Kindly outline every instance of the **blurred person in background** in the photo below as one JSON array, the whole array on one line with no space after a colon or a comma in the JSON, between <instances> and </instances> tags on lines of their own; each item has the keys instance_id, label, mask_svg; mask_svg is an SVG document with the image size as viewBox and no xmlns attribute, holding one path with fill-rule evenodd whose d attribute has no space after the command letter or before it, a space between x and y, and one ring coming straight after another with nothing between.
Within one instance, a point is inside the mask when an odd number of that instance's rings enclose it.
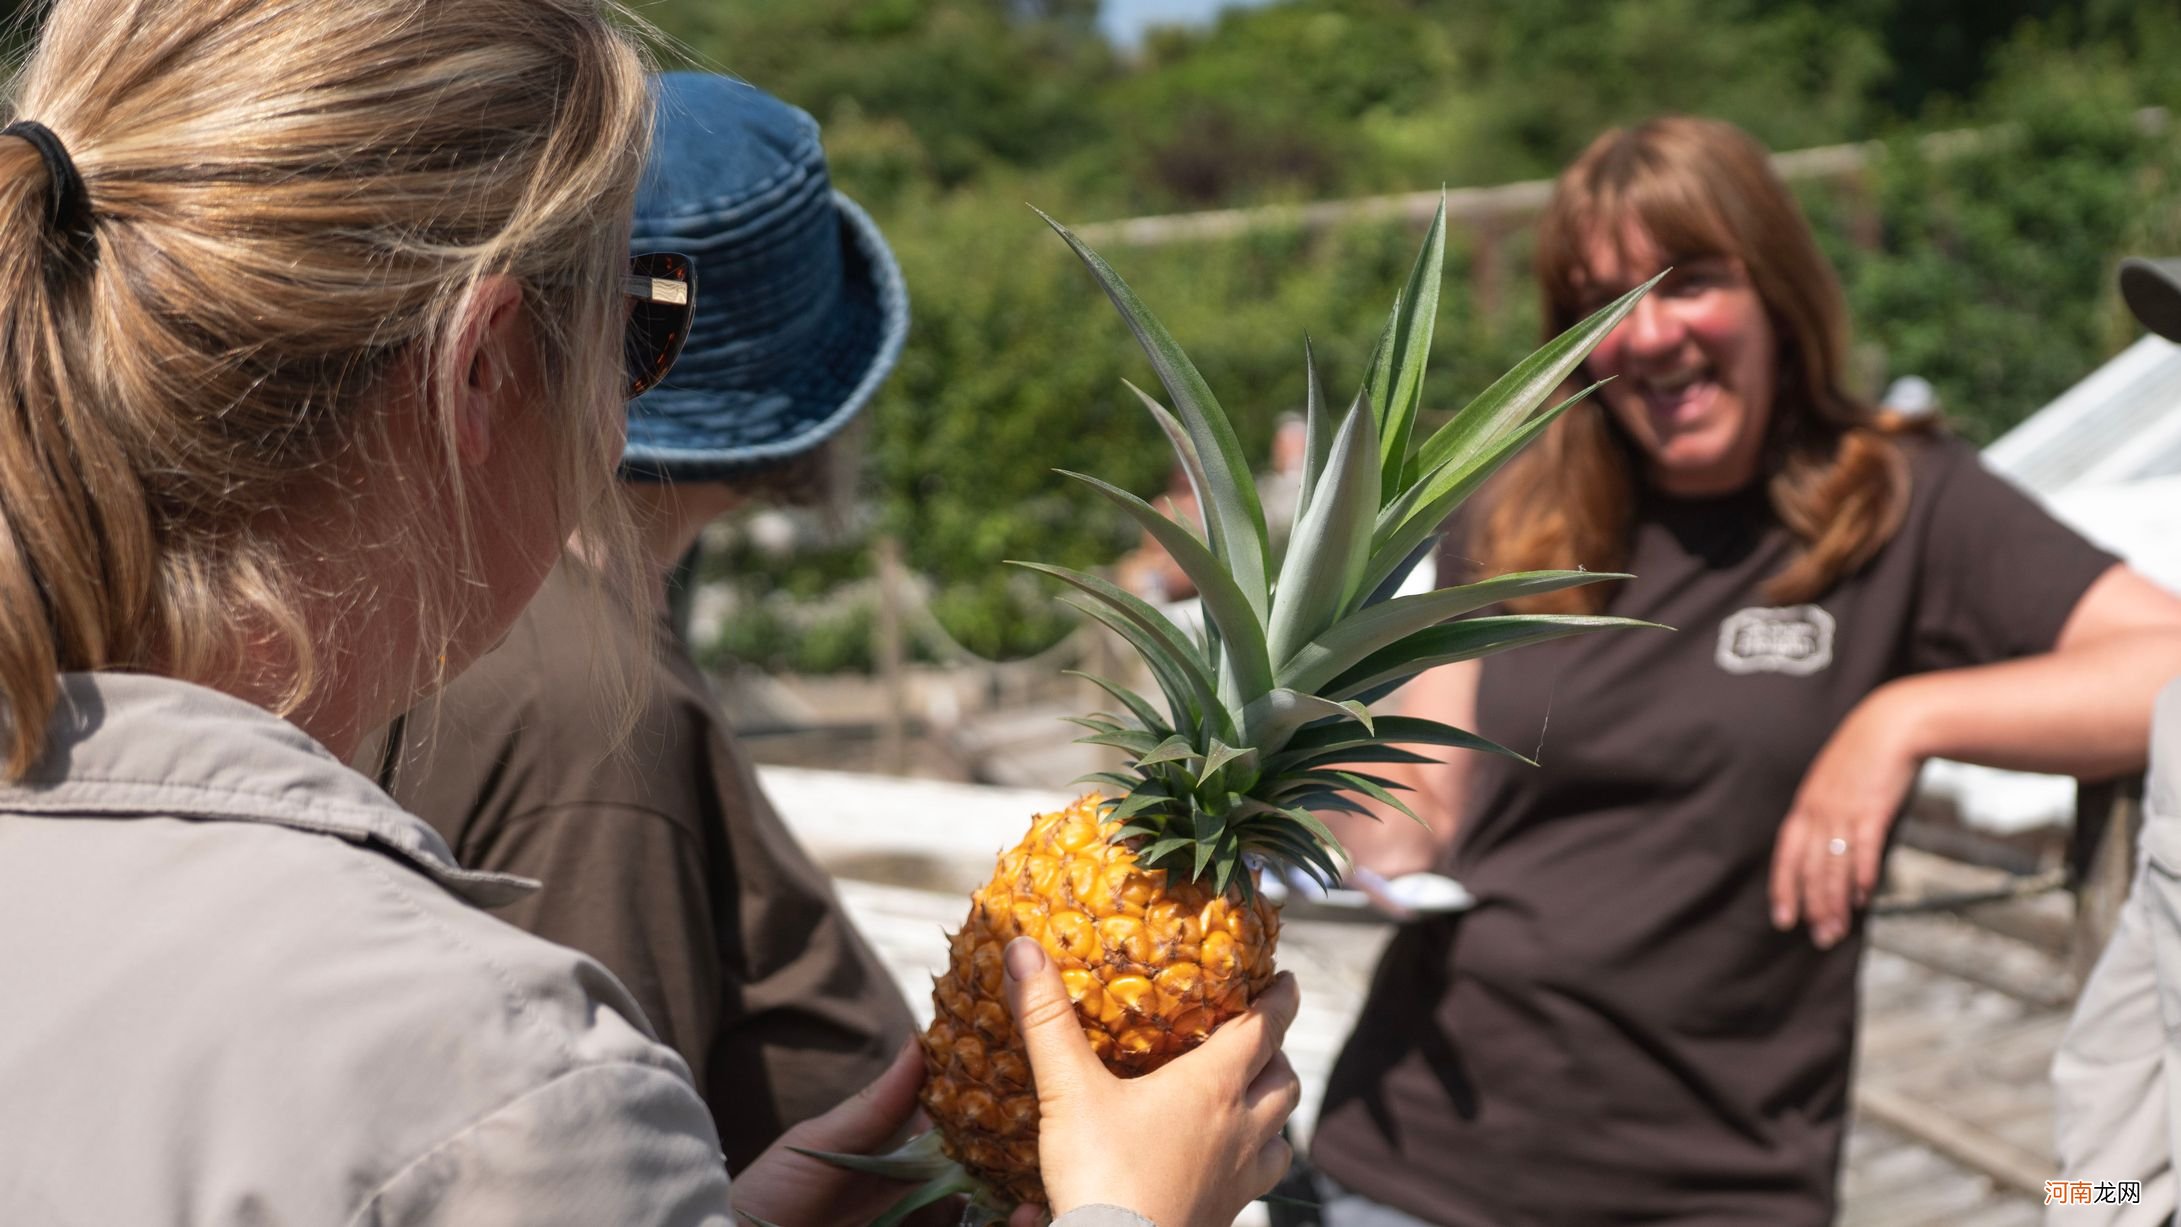
<instances>
[{"instance_id":1,"label":"blurred person in background","mask_svg":"<svg viewBox=\"0 0 2181 1227\"><path fill-rule=\"evenodd\" d=\"M794 1225L866 1222L901 1189L774 1148L728 1181L714 1127L681 1059L649 1037L635 1002L598 962L488 916L530 884L458 867L441 837L344 764L360 742L504 636L574 534L609 556L635 556L611 482L626 398L662 376L690 319L684 260L628 260L625 243L652 112L642 55L602 0L56 0L9 92L0 166L0 636L0 1222L11 1224L728 1224L739 1215ZM1122 1083L1096 1063L1049 959L1017 944L1005 972L1041 1094L1045 1184L1066 1227L1224 1224L1271 1181L1256 1165L1295 1090L1275 1051L1294 1007L1293 981L1158 1076ZM861 1095L788 1135L799 1145L860 1151L883 1142L911 1113L922 1064L912 1047ZM1183 1136L1114 1127L1138 1119L1190 1120Z\"/></svg>"},{"instance_id":2,"label":"blurred person in background","mask_svg":"<svg viewBox=\"0 0 2181 1227\"><path fill-rule=\"evenodd\" d=\"M1304 417L1285 412L1276 420L1266 468L1258 473L1255 480L1275 558L1283 552L1292 531L1299 498L1307 442ZM1163 608L1195 599L1198 595L1193 582L1151 534L1144 532L1137 546L1115 564L1115 580L1125 589ZM1187 471L1178 463L1170 469L1167 488L1156 504L1161 512L1182 522L1201 521L1201 513Z\"/></svg>"},{"instance_id":3,"label":"blurred person in background","mask_svg":"<svg viewBox=\"0 0 2181 1227\"><path fill-rule=\"evenodd\" d=\"M2152 725L2136 872L2112 936L2081 993L2052 1067L2059 1180L2093 1184L2090 1204L2063 1201L2047 1211L2049 1221L2091 1227L2155 1227L2172 1221L2177 1205L2176 1167L2181 1145L2176 1106L2181 1100L2181 969L2181 776L2181 682L2160 692ZM2141 324L2167 340L2181 343L2181 261L2130 259L2119 272L2123 297ZM2131 1181L2138 1196L2121 1197L2117 1185Z\"/></svg>"},{"instance_id":4,"label":"blurred person in background","mask_svg":"<svg viewBox=\"0 0 2181 1227\"><path fill-rule=\"evenodd\" d=\"M1403 710L1469 727L1541 764L1478 755L1409 770L1429 832L1403 819L1347 827L1359 863L1387 874L1437 868L1478 897L1472 912L1405 925L1389 948L1331 1081L1313 1144L1330 1224L1831 1223L1847 1109L1863 911L1877 883L1890 829L1927 757L2098 778L2139 769L2154 692L2181 669L2181 602L2060 525L1935 426L1882 414L1844 387L1848 327L1841 287L1762 147L1730 124L1676 116L1602 134L1561 175L1538 232L1537 271L1550 337L1630 288L1664 276L1586 362L1577 385L1610 380L1555 425L1452 524L1440 557L1444 580L1555 567L1627 571L1634 579L1540 598L1524 608L1628 616L1678 629L1580 637L1425 675L1396 700Z\"/></svg>"},{"instance_id":5,"label":"blurred person in background","mask_svg":"<svg viewBox=\"0 0 2181 1227\"><path fill-rule=\"evenodd\" d=\"M829 882L770 806L705 676L668 621L668 578L708 524L757 492L804 499L823 493L842 429L863 409L896 363L908 325L908 301L895 260L869 216L832 188L814 120L752 86L709 74L679 72L658 77L656 143L637 201L632 247L685 252L700 266L693 328L671 376L631 404L622 480L641 533L633 588L608 604L602 627L588 628L579 599L590 566L619 563L583 542L551 577L501 645L398 728L399 745L380 770L395 800L436 827L463 866L535 879L541 889L499 913L514 924L597 958L627 987L660 1039L684 1057L711 1109L732 1169L745 1166L792 1125L826 1111L880 1074L912 1032L902 994L842 909ZM591 668L593 652L640 679L645 699L632 731L620 728L620 701Z\"/></svg>"}]
</instances>

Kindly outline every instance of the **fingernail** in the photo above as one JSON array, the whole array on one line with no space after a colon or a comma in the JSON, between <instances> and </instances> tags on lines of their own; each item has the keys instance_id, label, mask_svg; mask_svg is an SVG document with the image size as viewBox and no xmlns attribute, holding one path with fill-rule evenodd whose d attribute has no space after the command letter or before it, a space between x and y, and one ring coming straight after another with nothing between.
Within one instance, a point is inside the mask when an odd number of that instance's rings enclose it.
<instances>
[{"instance_id":1,"label":"fingernail","mask_svg":"<svg viewBox=\"0 0 2181 1227\"><path fill-rule=\"evenodd\" d=\"M1009 979L1017 981L1025 980L1042 969L1046 961L1045 953L1037 941L1028 937L1018 937L1010 942L1004 952L1003 963Z\"/></svg>"},{"instance_id":2,"label":"fingernail","mask_svg":"<svg viewBox=\"0 0 2181 1227\"><path fill-rule=\"evenodd\" d=\"M1775 909L1772 916L1772 922L1777 930L1785 931L1793 925L1793 914L1785 909Z\"/></svg>"}]
</instances>

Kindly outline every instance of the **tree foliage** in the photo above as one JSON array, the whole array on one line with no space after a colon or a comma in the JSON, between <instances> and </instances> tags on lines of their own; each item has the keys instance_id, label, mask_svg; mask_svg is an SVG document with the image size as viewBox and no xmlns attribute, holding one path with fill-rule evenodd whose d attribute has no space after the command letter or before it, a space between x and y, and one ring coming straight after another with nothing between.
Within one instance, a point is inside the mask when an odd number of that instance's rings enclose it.
<instances>
[{"instance_id":1,"label":"tree foliage","mask_svg":"<svg viewBox=\"0 0 2181 1227\"><path fill-rule=\"evenodd\" d=\"M1869 378L1921 373L1972 437L1992 438L2133 337L2109 289L2113 264L2129 250L2181 252L2181 148L2174 126L2147 134L2138 109L2181 104L2181 21L2170 8L2097 0L1306 0L1231 10L1207 31L1158 34L1126 60L1095 38L1089 0L666 0L650 12L705 65L735 70L819 116L839 185L874 209L904 263L916 319L901 368L871 412L867 470L875 523L898 537L950 634L989 656L1035 651L1065 629L1045 592L1001 564L1010 557L1095 568L1135 541L1130 527L1051 476L1056 467L1094 472L1148 498L1168 477L1156 431L1119 383L1149 376L1096 292L1024 202L1074 224L1133 214L1508 181L1549 175L1603 127L1674 109L1721 116L1779 149L1878 138L1889 151L1858 184L1806 187L1805 202L1847 285ZM1105 252L1181 339L1261 456L1277 414L1301 405L1298 355L1307 329L1337 394L1356 385L1384 300L1398 286L1414 236L1384 223L1360 223L1324 232L1258 232L1234 240ZM1503 237L1497 307L1485 313L1473 297L1477 237L1453 230L1427 405L1455 405L1536 343L1523 236ZM811 592L794 634L786 614L741 619L734 638L773 664L858 666L864 613L823 594L867 571L853 541L831 556L731 558L753 611ZM1996 125L2010 135L1965 158L1926 159L1914 138L1933 129Z\"/></svg>"}]
</instances>

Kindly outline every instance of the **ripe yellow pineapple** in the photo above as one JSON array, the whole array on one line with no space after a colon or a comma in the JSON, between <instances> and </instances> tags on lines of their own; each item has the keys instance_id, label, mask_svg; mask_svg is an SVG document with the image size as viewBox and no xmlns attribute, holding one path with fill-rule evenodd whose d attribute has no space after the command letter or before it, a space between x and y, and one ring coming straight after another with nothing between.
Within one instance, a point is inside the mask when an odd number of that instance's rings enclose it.
<instances>
[{"instance_id":1,"label":"ripe yellow pineapple","mask_svg":"<svg viewBox=\"0 0 2181 1227\"><path fill-rule=\"evenodd\" d=\"M1108 805L1095 792L1062 810L1038 816L1024 841L1001 857L990 882L976 893L969 918L954 937L949 971L934 984L934 1021L923 1038L930 1073L922 1101L943 1132L946 1153L1013 1203L1045 1204L1037 1172L1035 1093L1002 996L1001 950L1016 936L1032 936L1054 954L1095 1052L1122 1077L1146 1074L1205 1039L1219 1022L1240 1012L1271 983L1279 914L1261 894L1243 898L1193 883L1170 884L1166 871L1146 870L1129 847L1112 839L1120 823L1104 816Z\"/></svg>"},{"instance_id":2,"label":"ripe yellow pineapple","mask_svg":"<svg viewBox=\"0 0 2181 1227\"><path fill-rule=\"evenodd\" d=\"M851 1167L925 1181L881 1225L948 1195L968 1193L981 1212L1002 1217L1018 1203L1045 1204L1037 1164L1037 1103L1028 1063L1003 996L1002 949L1018 935L1036 938L1057 963L1094 1051L1120 1076L1139 1076L1188 1051L1272 982L1279 914L1258 891L1255 864L1294 867L1330 886L1344 853L1317 813L1364 812L1358 794L1406 813L1393 783L1358 768L1428 759L1400 744L1510 752L1456 727L1415 717L1373 717L1367 706L1425 668L1628 620L1582 616L1460 616L1507 600L1622 576L1580 571L1530 572L1415 595L1396 594L1455 506L1580 395L1542 406L1649 286L1638 287L1530 357L1412 448L1443 263L1443 206L1381 337L1367 381L1346 414L1330 413L1306 345L1308 445L1295 525L1283 558L1274 556L1249 466L1219 405L1177 344L1106 263L1055 222L1135 332L1175 407L1136 391L1171 443L1203 510L1202 533L1102 480L1069 473L1139 521L1197 586L1206 618L1194 635L1148 604L1094 575L1025 563L1078 589L1076 607L1115 631L1142 657L1163 704L1096 677L1123 712L1082 718L1090 742L1123 750L1127 768L1090 777L1108 789L1036 818L1022 843L1003 854L952 943L949 970L935 982L923 1102L937 1129L883 1160L828 1156Z\"/></svg>"}]
</instances>

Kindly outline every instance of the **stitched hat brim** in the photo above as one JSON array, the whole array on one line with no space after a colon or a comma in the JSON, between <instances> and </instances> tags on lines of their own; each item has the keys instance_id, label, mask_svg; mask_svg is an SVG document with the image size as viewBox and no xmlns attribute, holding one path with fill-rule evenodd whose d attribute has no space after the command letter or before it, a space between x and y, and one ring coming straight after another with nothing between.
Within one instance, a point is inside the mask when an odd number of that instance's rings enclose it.
<instances>
[{"instance_id":1,"label":"stitched hat brim","mask_svg":"<svg viewBox=\"0 0 2181 1227\"><path fill-rule=\"evenodd\" d=\"M697 375L679 381L674 373L643 398L643 413L631 415L628 445L622 460L622 476L635 480L687 482L733 480L805 454L839 432L868 404L899 359L909 327L908 299L899 266L876 225L862 208L837 191L832 194L843 235L843 291L825 330L796 364L794 377L766 393L706 389ZM731 275L731 271L711 272L699 264L698 275Z\"/></svg>"}]
</instances>

